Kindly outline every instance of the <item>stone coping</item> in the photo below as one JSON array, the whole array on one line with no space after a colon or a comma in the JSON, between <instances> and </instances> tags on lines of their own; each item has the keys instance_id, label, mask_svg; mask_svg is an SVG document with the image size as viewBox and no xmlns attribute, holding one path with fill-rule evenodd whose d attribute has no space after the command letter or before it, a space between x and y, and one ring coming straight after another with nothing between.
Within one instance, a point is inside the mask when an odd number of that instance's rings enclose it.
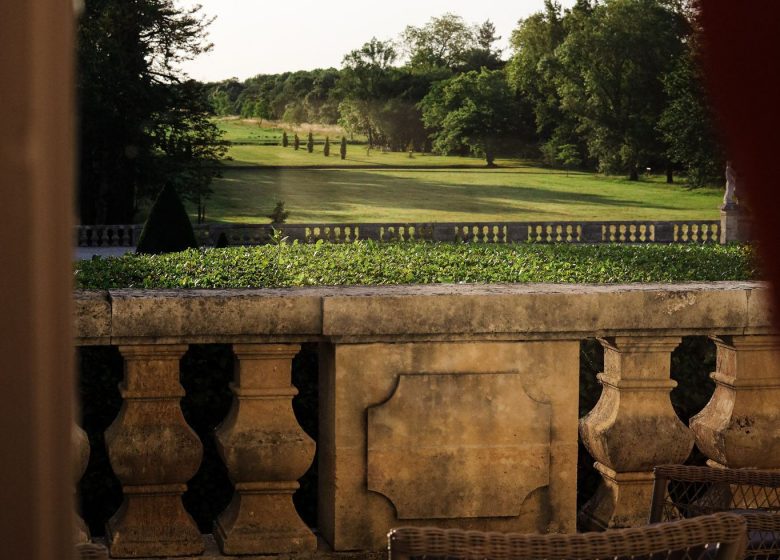
<instances>
[{"instance_id":1,"label":"stone coping","mask_svg":"<svg viewBox=\"0 0 780 560\"><path fill-rule=\"evenodd\" d=\"M704 282L680 284L585 285L581 284L482 284L357 287L325 287L274 289L143 290L76 291L74 295L77 345L129 344L337 341L342 342L479 339L518 340L577 338L633 334L706 335L764 334L771 331L768 284L757 282Z\"/></svg>"}]
</instances>

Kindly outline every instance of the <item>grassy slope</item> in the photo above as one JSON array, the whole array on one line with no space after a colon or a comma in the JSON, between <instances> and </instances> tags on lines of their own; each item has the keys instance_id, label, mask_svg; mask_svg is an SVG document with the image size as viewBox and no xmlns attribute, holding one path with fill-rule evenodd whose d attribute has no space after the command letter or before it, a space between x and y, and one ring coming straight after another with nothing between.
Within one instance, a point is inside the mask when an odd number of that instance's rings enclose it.
<instances>
[{"instance_id":1,"label":"grassy slope","mask_svg":"<svg viewBox=\"0 0 780 560\"><path fill-rule=\"evenodd\" d=\"M338 155L338 144L334 140L330 157L324 157L321 145L310 155L303 146L299 152L290 147L250 145L281 133L279 129L259 127L256 122L237 120L219 120L228 140L250 144L232 146L224 177L214 182L214 193L207 204L208 221L228 223L263 223L277 201L283 200L291 214L288 222L477 221L675 219L717 219L721 195L720 189L687 190L682 185L666 185L659 176L633 183L622 178L605 177L592 173L570 173L536 167L520 159L499 159L500 169L486 169L481 159L416 154L412 159L406 153L383 153L375 149L368 155L364 146L349 145L347 160L342 161ZM308 166L318 166L322 169L304 169Z\"/></svg>"},{"instance_id":2,"label":"grassy slope","mask_svg":"<svg viewBox=\"0 0 780 560\"><path fill-rule=\"evenodd\" d=\"M291 214L288 221L292 223L313 222L449 221L602 220L637 219L670 220L681 219L717 219L721 193L712 189L690 190L657 182L644 181L639 183L589 174L566 174L531 168L490 170L336 169L327 170L263 169L230 170L214 184L214 193L208 203L208 221L235 223L265 222L276 201L283 200Z\"/></svg>"}]
</instances>

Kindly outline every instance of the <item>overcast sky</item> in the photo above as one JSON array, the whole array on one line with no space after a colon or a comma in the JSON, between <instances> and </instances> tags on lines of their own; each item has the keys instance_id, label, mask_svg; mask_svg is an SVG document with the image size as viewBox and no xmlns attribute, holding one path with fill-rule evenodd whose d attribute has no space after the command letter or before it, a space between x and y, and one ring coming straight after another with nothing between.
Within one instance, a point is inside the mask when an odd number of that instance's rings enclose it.
<instances>
[{"instance_id":1,"label":"overcast sky","mask_svg":"<svg viewBox=\"0 0 780 560\"><path fill-rule=\"evenodd\" d=\"M543 0L376 0L372 2L363 0L177 0L182 7L201 3L204 13L217 18L209 29L213 50L186 64L183 69L192 77L202 81L216 81L232 77L244 79L258 74L341 66L342 56L376 36L380 39L396 39L407 25L422 25L432 18L450 12L460 15L469 23L480 23L490 18L502 38L498 46L505 48L509 37L518 20L543 8ZM572 6L575 0L560 0L564 7Z\"/></svg>"}]
</instances>

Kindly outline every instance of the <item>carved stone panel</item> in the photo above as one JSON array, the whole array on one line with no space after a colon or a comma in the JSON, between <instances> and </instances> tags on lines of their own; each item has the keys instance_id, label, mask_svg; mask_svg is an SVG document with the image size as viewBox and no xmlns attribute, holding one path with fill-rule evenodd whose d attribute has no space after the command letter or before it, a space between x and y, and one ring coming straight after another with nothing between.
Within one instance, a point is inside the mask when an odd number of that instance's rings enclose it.
<instances>
[{"instance_id":1,"label":"carved stone panel","mask_svg":"<svg viewBox=\"0 0 780 560\"><path fill-rule=\"evenodd\" d=\"M385 495L395 506L398 519L430 519L512 517L519 515L524 501L532 491L549 483L551 404L532 399L526 391L520 373L484 373L480 374L405 374L400 376L396 390L387 401L368 410L368 489Z\"/></svg>"},{"instance_id":2,"label":"carved stone panel","mask_svg":"<svg viewBox=\"0 0 780 560\"><path fill-rule=\"evenodd\" d=\"M577 419L579 340L532 342L442 342L323 344L320 350L320 397L318 530L335 551L380 550L386 546L387 531L396 526L429 526L503 532L572 532L576 530Z\"/></svg>"}]
</instances>

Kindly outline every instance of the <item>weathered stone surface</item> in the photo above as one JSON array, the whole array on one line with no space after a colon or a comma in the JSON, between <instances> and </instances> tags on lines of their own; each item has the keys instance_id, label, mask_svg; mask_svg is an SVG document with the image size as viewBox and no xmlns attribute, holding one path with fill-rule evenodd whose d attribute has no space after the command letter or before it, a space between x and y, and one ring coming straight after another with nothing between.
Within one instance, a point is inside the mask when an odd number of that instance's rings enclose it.
<instances>
[{"instance_id":1,"label":"weathered stone surface","mask_svg":"<svg viewBox=\"0 0 780 560\"><path fill-rule=\"evenodd\" d=\"M383 549L387 529L402 524L508 531L573 531L576 497L577 421L579 339L592 336L608 338L604 396L583 433L599 463L604 483L589 507L590 520L598 526L643 524L651 486L648 470L656 463L681 461L691 436L676 420L667 396L670 389L668 362L672 339L689 334L743 337L771 333L768 288L761 283L729 282L676 285L588 286L574 285L456 285L295 289L283 290L122 291L77 295L77 344L110 343L159 349L173 343L290 343L321 340L319 529L338 551ZM252 542L253 550L311 550L311 533L297 524L289 501L307 456L290 420L289 358L282 367L236 346L245 356L236 378L237 401L223 451L238 493L220 522L223 542ZM108 439L110 447L123 450L116 467L125 487L126 504L113 521L151 519L165 529L155 534L141 521L126 526L121 538L143 544L181 542L185 548L199 540L179 499L184 484L196 463L175 394L157 384L178 374L178 358L139 353L140 366L128 369L142 393L126 393L126 402L135 401L117 421L144 434L169 425L176 437L157 448L155 436L135 447ZM777 379L766 372L780 361L747 344L733 366L719 364L718 371L739 371L733 384L726 375L701 422L700 440L711 442L710 456L732 466L759 447L773 451L780 437L773 427ZM174 472L177 482L142 482L137 472L155 472ZM263 442L275 434L289 434L290 451ZM506 468L479 479L474 472L498 467ZM144 454L156 457L152 465L135 464ZM425 408L438 396L451 406ZM498 419L495 407L516 405ZM746 437L751 426L760 426L761 436ZM262 470L267 458L277 471ZM121 543L114 542L115 554L122 554ZM744 416L756 420L746 428ZM737 380L752 380L743 388Z\"/></svg>"},{"instance_id":2,"label":"weathered stone surface","mask_svg":"<svg viewBox=\"0 0 780 560\"><path fill-rule=\"evenodd\" d=\"M79 345L96 344L110 344L111 330L111 305L107 291L77 291L74 295L74 317L76 338Z\"/></svg>"},{"instance_id":3,"label":"weathered stone surface","mask_svg":"<svg viewBox=\"0 0 780 560\"><path fill-rule=\"evenodd\" d=\"M186 489L186 482L195 475L202 457L202 443L186 422L178 403L185 392L179 383L179 361L188 346L148 346L120 346L120 351L125 359L125 377L120 389L124 400L119 414L106 433L106 446L113 471L122 484L124 499L122 506L108 522L106 529L112 557L180 556L201 553L203 548L202 538L194 521L183 507L181 496Z\"/></svg>"},{"instance_id":4,"label":"weathered stone surface","mask_svg":"<svg viewBox=\"0 0 780 560\"><path fill-rule=\"evenodd\" d=\"M320 530L335 550L377 550L385 546L385 535L393 525L431 525L505 531L571 531L575 530L578 373L579 341L515 342L322 345L320 371L320 516ZM467 497L451 490L466 491L453 480L461 473L473 481L476 474L457 461L458 454L473 455L475 444L503 464L489 466L485 479L494 468L500 471L495 481L479 481L472 497L476 500L470 511ZM498 487L514 495L497 498L491 509L485 498L494 495ZM429 401L432 411L426 419L425 406L412 397ZM449 402L437 409L437 391ZM537 471L550 458L548 475ZM520 458L519 449L527 451L532 459ZM439 505L427 503L431 499L443 501ZM417 496L411 490L416 482Z\"/></svg>"},{"instance_id":5,"label":"weathered stone surface","mask_svg":"<svg viewBox=\"0 0 780 560\"><path fill-rule=\"evenodd\" d=\"M780 400L780 336L736 336L731 338L716 339L717 353L716 371L711 376L717 386L710 401L700 413L690 420L698 448L715 463L732 468L780 469L780 423L778 419L778 404Z\"/></svg>"},{"instance_id":6,"label":"weathered stone surface","mask_svg":"<svg viewBox=\"0 0 780 560\"><path fill-rule=\"evenodd\" d=\"M323 304L323 335L345 339L380 340L394 337L478 335L541 338L569 333L588 333L599 336L633 332L649 333L668 330L675 334L719 332L742 332L748 325L748 294L763 291L759 284L752 283L695 283L672 285L585 286L581 285L499 285L403 287L395 290L377 289L345 293L324 298Z\"/></svg>"},{"instance_id":7,"label":"weathered stone surface","mask_svg":"<svg viewBox=\"0 0 780 560\"><path fill-rule=\"evenodd\" d=\"M693 445L693 435L675 414L668 395L676 383L670 379L670 365L671 353L680 342L680 337L617 337L599 340L605 348L604 371L598 377L603 387L600 399L591 412L580 421L580 433L583 443L597 462L595 467L603 474L601 488L583 510L582 517L586 525L600 529L641 525L648 519L652 493L652 468L658 464L681 463L688 457Z\"/></svg>"},{"instance_id":8,"label":"weathered stone surface","mask_svg":"<svg viewBox=\"0 0 780 560\"><path fill-rule=\"evenodd\" d=\"M367 456L368 490L384 494L394 505L399 519L471 518L476 517L514 517L520 514L524 501L532 491L549 484L550 429L551 405L533 400L526 392L522 375L514 373L491 374L437 374L400 375L396 389L388 401L368 409Z\"/></svg>"},{"instance_id":9,"label":"weathered stone surface","mask_svg":"<svg viewBox=\"0 0 780 560\"><path fill-rule=\"evenodd\" d=\"M702 334L725 335L769 332L771 327L766 307L768 287L752 281L680 284L588 285L448 285L238 290L118 290L107 292L75 292L77 344L114 344L158 343L265 342L294 342L328 337L346 341L432 340L521 339L567 338L571 335L614 336L625 334Z\"/></svg>"},{"instance_id":10,"label":"weathered stone surface","mask_svg":"<svg viewBox=\"0 0 780 560\"><path fill-rule=\"evenodd\" d=\"M232 387L235 397L230 413L216 431L217 447L236 489L232 502L216 521L215 536L224 554L272 554L311 551L316 550L316 538L299 517L291 499L298 486L297 480L308 470L314 457L315 443L300 427L295 417L291 401L298 391L291 384L291 361L301 348L295 345L238 344L234 348L236 359L235 378Z\"/></svg>"},{"instance_id":11,"label":"weathered stone surface","mask_svg":"<svg viewBox=\"0 0 780 560\"><path fill-rule=\"evenodd\" d=\"M770 286L753 289L748 292L748 319L746 328L744 334L771 334L777 330L773 324L774 317L775 317L772 291L775 289Z\"/></svg>"},{"instance_id":12,"label":"weathered stone surface","mask_svg":"<svg viewBox=\"0 0 780 560\"><path fill-rule=\"evenodd\" d=\"M318 335L321 331L321 290L298 289L294 290L220 290L146 291L124 290L111 291L112 317L112 337L115 342L125 343L136 340L155 339L159 342L167 339L184 340L191 342L234 342L237 336Z\"/></svg>"}]
</instances>

